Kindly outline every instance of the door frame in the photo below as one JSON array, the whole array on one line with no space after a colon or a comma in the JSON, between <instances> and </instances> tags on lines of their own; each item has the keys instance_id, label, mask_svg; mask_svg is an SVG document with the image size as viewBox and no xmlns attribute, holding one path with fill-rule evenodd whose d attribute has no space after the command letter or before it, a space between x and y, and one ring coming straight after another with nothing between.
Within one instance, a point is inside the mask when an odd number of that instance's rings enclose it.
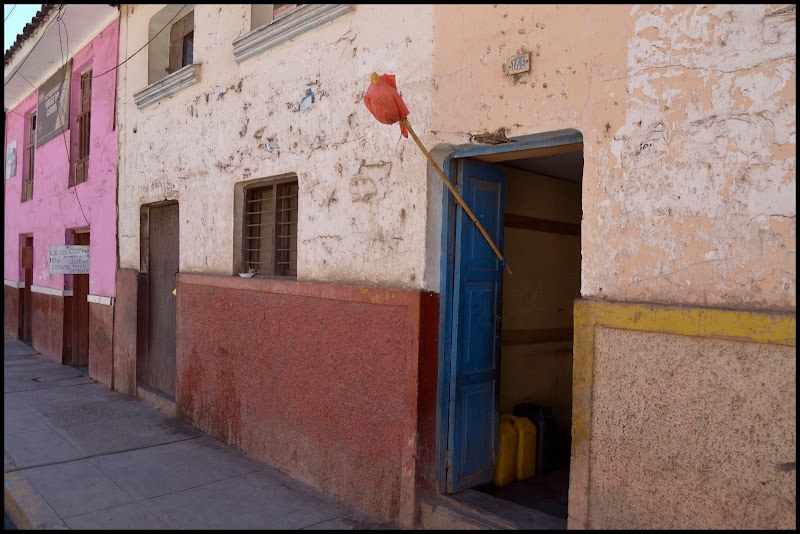
<instances>
[{"instance_id":1,"label":"door frame","mask_svg":"<svg viewBox=\"0 0 800 534\"><path fill-rule=\"evenodd\" d=\"M451 342L453 317L454 276L455 272L455 223L458 203L442 181L442 204L440 270L440 308L437 386L436 447L438 490L441 495L447 493L448 464L452 461L452 456L448 454L450 374L453 350ZM583 136L578 130L570 129L514 138L511 142L499 145L462 145L454 148L445 158L442 168L443 172L454 186L458 187L458 160L464 158L474 158L485 163L493 163L532 156L535 150L583 142Z\"/></svg>"}]
</instances>

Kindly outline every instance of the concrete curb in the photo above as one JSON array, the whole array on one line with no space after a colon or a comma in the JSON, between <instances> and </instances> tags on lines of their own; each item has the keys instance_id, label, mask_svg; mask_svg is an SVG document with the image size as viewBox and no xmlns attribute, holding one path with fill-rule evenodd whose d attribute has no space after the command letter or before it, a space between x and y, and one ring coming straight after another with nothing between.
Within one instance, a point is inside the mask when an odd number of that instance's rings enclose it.
<instances>
[{"instance_id":1,"label":"concrete curb","mask_svg":"<svg viewBox=\"0 0 800 534\"><path fill-rule=\"evenodd\" d=\"M20 472L4 473L4 506L9 516L19 530L65 530L69 529L61 518L24 475Z\"/></svg>"}]
</instances>

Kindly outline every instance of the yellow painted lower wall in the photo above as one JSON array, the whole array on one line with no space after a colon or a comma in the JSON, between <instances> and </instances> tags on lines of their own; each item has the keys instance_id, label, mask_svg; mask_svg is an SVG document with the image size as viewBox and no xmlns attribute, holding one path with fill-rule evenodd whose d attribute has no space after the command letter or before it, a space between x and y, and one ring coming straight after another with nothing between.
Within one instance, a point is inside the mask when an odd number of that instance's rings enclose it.
<instances>
[{"instance_id":1,"label":"yellow painted lower wall","mask_svg":"<svg viewBox=\"0 0 800 534\"><path fill-rule=\"evenodd\" d=\"M575 306L575 357L573 395L573 434L569 513L569 528L679 529L688 528L715 529L792 529L796 528L796 324L795 315L615 303L580 299Z\"/></svg>"}]
</instances>

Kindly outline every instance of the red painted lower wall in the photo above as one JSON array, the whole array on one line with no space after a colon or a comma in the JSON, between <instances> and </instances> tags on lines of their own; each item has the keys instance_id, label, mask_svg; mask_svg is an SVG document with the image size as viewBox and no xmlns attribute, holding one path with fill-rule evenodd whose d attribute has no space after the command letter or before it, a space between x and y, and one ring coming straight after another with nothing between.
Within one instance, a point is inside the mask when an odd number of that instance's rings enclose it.
<instances>
[{"instance_id":1,"label":"red painted lower wall","mask_svg":"<svg viewBox=\"0 0 800 534\"><path fill-rule=\"evenodd\" d=\"M130 269L121 269L116 272L115 287L115 298L113 324L113 389L132 396L136 396L136 373L138 298L138 271Z\"/></svg>"},{"instance_id":2,"label":"red painted lower wall","mask_svg":"<svg viewBox=\"0 0 800 534\"><path fill-rule=\"evenodd\" d=\"M63 363L65 355L69 353L70 347L69 336L64 327L65 323L71 324L71 296L65 297L34 292L31 294L32 310L32 342L34 350L58 363Z\"/></svg>"},{"instance_id":3,"label":"red painted lower wall","mask_svg":"<svg viewBox=\"0 0 800 534\"><path fill-rule=\"evenodd\" d=\"M21 313L22 289L10 286L4 284L4 334L15 339L19 339L21 335L22 323Z\"/></svg>"},{"instance_id":4,"label":"red painted lower wall","mask_svg":"<svg viewBox=\"0 0 800 534\"><path fill-rule=\"evenodd\" d=\"M89 302L89 323L88 327L89 341L89 359L88 363L89 377L111 388L113 372L113 351L112 342L113 334L114 312L113 306Z\"/></svg>"},{"instance_id":5,"label":"red painted lower wall","mask_svg":"<svg viewBox=\"0 0 800 534\"><path fill-rule=\"evenodd\" d=\"M420 292L274 280L244 279L225 276L179 274L177 288L177 402L179 416L205 432L345 502L376 515L411 526L416 515L419 482L418 471L432 472L432 466L419 466L419 446L432 447L430 430L435 421L435 365L432 380L427 375L420 390L420 369L430 368L429 358L437 359L435 334L438 320L438 297ZM427 424L424 436L418 439L419 427Z\"/></svg>"}]
</instances>

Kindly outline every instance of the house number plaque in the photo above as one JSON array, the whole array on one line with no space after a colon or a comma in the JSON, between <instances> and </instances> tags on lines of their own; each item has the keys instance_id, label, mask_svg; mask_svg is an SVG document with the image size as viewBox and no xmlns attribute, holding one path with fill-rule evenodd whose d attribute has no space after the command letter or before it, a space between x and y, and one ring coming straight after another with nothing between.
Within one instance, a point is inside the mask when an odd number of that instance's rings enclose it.
<instances>
[{"instance_id":1,"label":"house number plaque","mask_svg":"<svg viewBox=\"0 0 800 534\"><path fill-rule=\"evenodd\" d=\"M509 59L508 64L507 75L519 74L521 73L530 71L530 53L526 53L521 55L515 56Z\"/></svg>"}]
</instances>

